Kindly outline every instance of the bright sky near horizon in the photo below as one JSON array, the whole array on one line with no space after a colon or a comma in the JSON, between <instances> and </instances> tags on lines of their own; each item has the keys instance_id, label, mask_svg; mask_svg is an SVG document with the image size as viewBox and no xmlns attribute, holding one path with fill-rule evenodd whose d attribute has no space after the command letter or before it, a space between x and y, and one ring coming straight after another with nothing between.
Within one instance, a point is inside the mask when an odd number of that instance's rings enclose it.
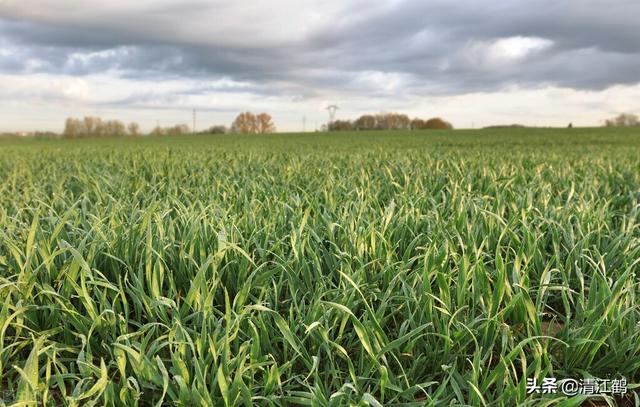
<instances>
[{"instance_id":1,"label":"bright sky near horizon","mask_svg":"<svg viewBox=\"0 0 640 407\"><path fill-rule=\"evenodd\" d=\"M312 130L328 120L325 105L339 104L338 118L354 118L364 113L396 111L423 118L441 116L460 127L518 123L537 126L600 125L604 119L622 112L640 113L640 24L640 2L633 0L491 0L487 1L409 0L272 0L268 1L192 0L89 1L85 0L0 0L0 131L62 130L65 117L91 115L140 123L148 131L159 121L162 125L191 124L191 109L198 109L198 128L230 123L239 111L270 112L280 131L300 131L306 116L306 130Z\"/></svg>"}]
</instances>

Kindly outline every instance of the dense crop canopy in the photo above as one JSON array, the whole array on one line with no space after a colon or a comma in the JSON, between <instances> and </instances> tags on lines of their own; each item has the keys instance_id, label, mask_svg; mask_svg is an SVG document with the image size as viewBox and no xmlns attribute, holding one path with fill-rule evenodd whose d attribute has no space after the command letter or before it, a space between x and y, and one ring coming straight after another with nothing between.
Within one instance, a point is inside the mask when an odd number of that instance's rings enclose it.
<instances>
[{"instance_id":1,"label":"dense crop canopy","mask_svg":"<svg viewBox=\"0 0 640 407\"><path fill-rule=\"evenodd\" d=\"M17 141L0 143L0 380L4 402L38 400L47 405L293 405L396 404L416 402L511 405L563 399L562 395L525 394L527 377L626 377L631 384L640 381L640 135L630 130L511 130L499 131L379 134L227 136L140 140Z\"/></svg>"}]
</instances>

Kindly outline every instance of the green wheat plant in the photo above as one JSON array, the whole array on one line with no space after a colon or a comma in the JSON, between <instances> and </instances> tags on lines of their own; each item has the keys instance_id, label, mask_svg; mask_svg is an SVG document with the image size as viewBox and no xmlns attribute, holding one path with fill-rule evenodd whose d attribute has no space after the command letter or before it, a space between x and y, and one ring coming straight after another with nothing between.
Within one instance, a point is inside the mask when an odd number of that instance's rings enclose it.
<instances>
[{"instance_id":1,"label":"green wheat plant","mask_svg":"<svg viewBox=\"0 0 640 407\"><path fill-rule=\"evenodd\" d=\"M640 353L640 135L637 131L609 129L535 130L325 134L321 135L224 136L112 140L2 141L0 145L0 405L139 406L251 406L436 405L509 406L583 405L588 397L526 393L527 378L627 378L630 391L623 397L599 396L591 399L611 405L639 405Z\"/></svg>"}]
</instances>

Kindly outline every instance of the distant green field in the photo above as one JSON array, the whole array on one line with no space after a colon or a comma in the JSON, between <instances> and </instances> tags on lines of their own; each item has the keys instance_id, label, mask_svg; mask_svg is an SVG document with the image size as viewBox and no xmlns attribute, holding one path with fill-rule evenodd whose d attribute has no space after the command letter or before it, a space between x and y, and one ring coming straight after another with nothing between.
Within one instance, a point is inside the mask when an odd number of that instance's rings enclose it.
<instances>
[{"instance_id":1,"label":"distant green field","mask_svg":"<svg viewBox=\"0 0 640 407\"><path fill-rule=\"evenodd\" d=\"M202 136L170 138L0 141L0 400L25 405L188 405L515 405L546 406L568 398L561 394L527 394L527 378L627 378L628 395L608 398L612 405L637 405L640 376L640 129L508 129L504 130L351 133L253 136ZM580 405L587 397L578 395L561 405Z\"/></svg>"}]
</instances>

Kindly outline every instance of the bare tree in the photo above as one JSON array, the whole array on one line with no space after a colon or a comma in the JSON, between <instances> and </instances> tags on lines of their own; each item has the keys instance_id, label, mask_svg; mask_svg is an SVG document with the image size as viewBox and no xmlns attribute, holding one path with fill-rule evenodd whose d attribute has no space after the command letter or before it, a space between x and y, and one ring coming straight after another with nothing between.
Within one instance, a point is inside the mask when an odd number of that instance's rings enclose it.
<instances>
[{"instance_id":1,"label":"bare tree","mask_svg":"<svg viewBox=\"0 0 640 407\"><path fill-rule=\"evenodd\" d=\"M328 129L330 131L348 131L353 130L353 124L351 121L347 120L336 120L329 124Z\"/></svg>"},{"instance_id":2,"label":"bare tree","mask_svg":"<svg viewBox=\"0 0 640 407\"><path fill-rule=\"evenodd\" d=\"M606 120L605 125L607 127L623 127L640 126L640 120L638 116L634 114L630 114L621 114L616 117L612 119Z\"/></svg>"},{"instance_id":3,"label":"bare tree","mask_svg":"<svg viewBox=\"0 0 640 407\"><path fill-rule=\"evenodd\" d=\"M376 125L375 124L375 129L380 130L387 130L390 128L389 125L388 117L387 113L379 113L375 115Z\"/></svg>"},{"instance_id":4,"label":"bare tree","mask_svg":"<svg viewBox=\"0 0 640 407\"><path fill-rule=\"evenodd\" d=\"M189 126L185 124L179 124L172 126L163 128L157 125L148 135L155 136L178 136L182 135L191 134L191 130Z\"/></svg>"},{"instance_id":5,"label":"bare tree","mask_svg":"<svg viewBox=\"0 0 640 407\"><path fill-rule=\"evenodd\" d=\"M102 127L104 130L102 135L107 136L121 136L126 134L126 129L125 125L121 121L115 120L108 120Z\"/></svg>"},{"instance_id":6,"label":"bare tree","mask_svg":"<svg viewBox=\"0 0 640 407\"><path fill-rule=\"evenodd\" d=\"M234 121L231 126L231 132L235 133L244 134L252 134L256 133L256 127L257 129L256 121L257 119L255 115L250 112L243 112L238 115Z\"/></svg>"},{"instance_id":7,"label":"bare tree","mask_svg":"<svg viewBox=\"0 0 640 407\"><path fill-rule=\"evenodd\" d=\"M406 114L396 113L388 113L385 112L374 115L363 115L353 122L347 120L337 121L328 127L328 130L332 131L349 130L353 129L358 130L409 130L432 129L452 129L453 127L450 123L438 118L434 118L427 120L416 118L412 120Z\"/></svg>"},{"instance_id":8,"label":"bare tree","mask_svg":"<svg viewBox=\"0 0 640 407\"><path fill-rule=\"evenodd\" d=\"M273 133L276 129L271 116L268 114L263 112L256 116L256 133L260 134Z\"/></svg>"},{"instance_id":9,"label":"bare tree","mask_svg":"<svg viewBox=\"0 0 640 407\"><path fill-rule=\"evenodd\" d=\"M139 130L140 128L139 124L134 122L130 122L127 127L128 133L130 136L139 136L140 132Z\"/></svg>"},{"instance_id":10,"label":"bare tree","mask_svg":"<svg viewBox=\"0 0 640 407\"><path fill-rule=\"evenodd\" d=\"M78 119L72 118L67 118L65 122L65 128L63 132L63 136L69 138L76 138L81 137L83 132L83 128L82 121Z\"/></svg>"},{"instance_id":11,"label":"bare tree","mask_svg":"<svg viewBox=\"0 0 640 407\"><path fill-rule=\"evenodd\" d=\"M389 113L387 116L388 128L392 130L405 130L409 129L410 125L410 121L409 117L405 114L393 113Z\"/></svg>"},{"instance_id":12,"label":"bare tree","mask_svg":"<svg viewBox=\"0 0 640 407\"><path fill-rule=\"evenodd\" d=\"M177 135L183 135L188 134L191 132L189 126L185 124L179 124L172 127L165 129L165 134L174 136Z\"/></svg>"},{"instance_id":13,"label":"bare tree","mask_svg":"<svg viewBox=\"0 0 640 407\"><path fill-rule=\"evenodd\" d=\"M121 121L115 120L104 121L98 117L87 116L82 119L68 118L65 122L65 129L62 136L69 138L86 137L117 136L121 136L127 133L125 125Z\"/></svg>"},{"instance_id":14,"label":"bare tree","mask_svg":"<svg viewBox=\"0 0 640 407\"><path fill-rule=\"evenodd\" d=\"M150 133L151 136L162 136L166 134L165 129L159 126L157 126L153 128L153 129Z\"/></svg>"},{"instance_id":15,"label":"bare tree","mask_svg":"<svg viewBox=\"0 0 640 407\"><path fill-rule=\"evenodd\" d=\"M102 120L98 117L86 116L83 120L83 124L84 126L83 131L85 136L94 136L99 130L103 126Z\"/></svg>"},{"instance_id":16,"label":"bare tree","mask_svg":"<svg viewBox=\"0 0 640 407\"><path fill-rule=\"evenodd\" d=\"M353 127L357 130L372 130L376 128L376 118L372 115L363 115L360 117L354 122Z\"/></svg>"}]
</instances>

